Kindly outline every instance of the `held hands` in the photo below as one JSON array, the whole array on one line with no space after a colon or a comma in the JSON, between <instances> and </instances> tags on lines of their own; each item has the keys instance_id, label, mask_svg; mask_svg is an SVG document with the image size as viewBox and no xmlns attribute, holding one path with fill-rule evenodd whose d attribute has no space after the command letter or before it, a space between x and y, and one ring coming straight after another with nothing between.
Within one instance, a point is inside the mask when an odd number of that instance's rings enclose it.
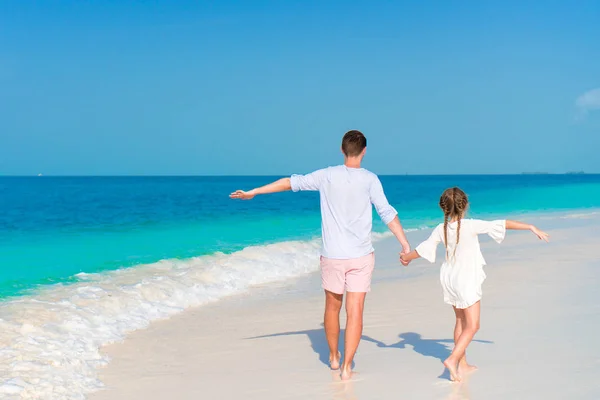
<instances>
[{"instance_id":1,"label":"held hands","mask_svg":"<svg viewBox=\"0 0 600 400\"><path fill-rule=\"evenodd\" d=\"M232 199L250 200L254 198L256 194L255 195L254 191L250 191L246 192L242 190L237 190L228 196Z\"/></svg>"},{"instance_id":2,"label":"held hands","mask_svg":"<svg viewBox=\"0 0 600 400\"><path fill-rule=\"evenodd\" d=\"M410 247L411 246L407 244L405 245L404 245L401 253L400 254L400 263L404 266L408 266L410 262L410 260L407 260L406 257L410 252L411 251Z\"/></svg>"},{"instance_id":3,"label":"held hands","mask_svg":"<svg viewBox=\"0 0 600 400\"><path fill-rule=\"evenodd\" d=\"M406 259L407 254L405 253L401 253L400 256L400 261L403 266L408 266L410 262L411 261Z\"/></svg>"},{"instance_id":4,"label":"held hands","mask_svg":"<svg viewBox=\"0 0 600 400\"><path fill-rule=\"evenodd\" d=\"M540 240L544 240L545 242L549 242L549 234L545 232L540 230L536 227L532 225L530 228L530 229Z\"/></svg>"}]
</instances>

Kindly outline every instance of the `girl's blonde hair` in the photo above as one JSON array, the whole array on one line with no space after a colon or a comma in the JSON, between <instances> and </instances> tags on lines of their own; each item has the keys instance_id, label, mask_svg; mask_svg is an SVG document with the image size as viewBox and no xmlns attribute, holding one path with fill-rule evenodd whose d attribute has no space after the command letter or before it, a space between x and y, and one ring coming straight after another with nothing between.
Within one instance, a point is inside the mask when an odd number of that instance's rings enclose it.
<instances>
[{"instance_id":1,"label":"girl's blonde hair","mask_svg":"<svg viewBox=\"0 0 600 400\"><path fill-rule=\"evenodd\" d=\"M468 198L465 192L456 186L445 190L440 198L439 205L444 213L444 240L446 251L448 248L447 240L448 236L447 232L449 223L452 219L456 219L457 223L457 236L456 245L453 253L456 254L456 248L460 240L460 235L461 221L468 207Z\"/></svg>"}]
</instances>

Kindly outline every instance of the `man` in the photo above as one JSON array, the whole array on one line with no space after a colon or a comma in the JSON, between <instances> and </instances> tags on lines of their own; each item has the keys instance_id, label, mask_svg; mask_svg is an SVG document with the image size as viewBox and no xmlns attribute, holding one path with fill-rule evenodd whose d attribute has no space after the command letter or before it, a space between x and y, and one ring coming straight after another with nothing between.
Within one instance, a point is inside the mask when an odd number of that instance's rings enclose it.
<instances>
[{"instance_id":1,"label":"man","mask_svg":"<svg viewBox=\"0 0 600 400\"><path fill-rule=\"evenodd\" d=\"M371 240L372 220L372 203L380 217L400 242L403 254L409 252L410 248L396 211L387 201L380 181L376 175L360 167L365 154L367 142L365 136L357 130L351 130L345 134L342 141L343 165L322 169L306 175L295 175L249 191L238 190L229 196L234 199L250 200L257 195L293 190L295 192L302 190L319 191L322 220L322 245L321 267L322 285L325 291L326 300L324 320L325 331L330 351L330 365L333 370L340 368L341 355L338 350L340 327L339 318L344 290L347 294L346 301L347 325L346 323L344 360L341 366L341 377L345 380L352 377L351 365L362 335L364 301L367 293L370 289L371 278L374 265L374 251Z\"/></svg>"}]
</instances>

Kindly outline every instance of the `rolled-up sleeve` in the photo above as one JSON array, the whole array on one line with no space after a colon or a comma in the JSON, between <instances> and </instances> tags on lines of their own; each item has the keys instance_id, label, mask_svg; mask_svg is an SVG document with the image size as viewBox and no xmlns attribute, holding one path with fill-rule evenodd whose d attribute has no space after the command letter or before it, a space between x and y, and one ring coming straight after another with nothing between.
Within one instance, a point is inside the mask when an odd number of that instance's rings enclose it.
<instances>
[{"instance_id":1,"label":"rolled-up sleeve","mask_svg":"<svg viewBox=\"0 0 600 400\"><path fill-rule=\"evenodd\" d=\"M375 175L372 184L371 182L370 191L370 198L371 202L375 207L377 212L381 219L386 225L390 223L396 216L398 214L395 208L390 205L384 193L382 185L379 179Z\"/></svg>"},{"instance_id":2,"label":"rolled-up sleeve","mask_svg":"<svg viewBox=\"0 0 600 400\"><path fill-rule=\"evenodd\" d=\"M305 175L292 175L290 178L291 187L292 191L296 192L301 191L316 191L320 190L321 185L326 174L326 169L321 169Z\"/></svg>"}]
</instances>

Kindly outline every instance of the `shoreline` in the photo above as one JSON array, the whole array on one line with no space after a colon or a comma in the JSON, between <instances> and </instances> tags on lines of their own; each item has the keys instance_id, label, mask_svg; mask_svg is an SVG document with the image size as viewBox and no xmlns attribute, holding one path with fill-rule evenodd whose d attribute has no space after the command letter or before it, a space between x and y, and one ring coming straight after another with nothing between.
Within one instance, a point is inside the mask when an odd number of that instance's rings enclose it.
<instances>
[{"instance_id":1,"label":"shoreline","mask_svg":"<svg viewBox=\"0 0 600 400\"><path fill-rule=\"evenodd\" d=\"M248 249L264 248L279 244L316 242L320 241L320 236L307 236L305 237L296 237L271 240L249 244L238 249L223 251L215 251L182 257L162 258L138 264L126 265L115 269L111 268L90 272L79 272L66 278L61 278L55 283L41 283L24 289L20 292L12 293L0 298L0 306L8 302L25 298L31 298L42 295L58 287L71 287L75 285L88 283L90 278L104 277L120 272L148 268L160 263L173 261L184 262L205 257L214 257L220 255L230 256ZM513 219L534 219L575 218L600 214L600 208L596 207L580 208L548 210L520 211L510 214ZM374 242L390 237L390 233L385 226L378 223L378 219L374 215L374 225L373 238ZM418 225L420 226L404 228L407 233L430 230L436 226L437 222ZM493 219L503 216L505 213L480 213L472 216L472 218ZM438 221L434 217L432 220Z\"/></svg>"},{"instance_id":2,"label":"shoreline","mask_svg":"<svg viewBox=\"0 0 600 400\"><path fill-rule=\"evenodd\" d=\"M599 262L593 254L595 239L588 237L600 223L600 217L593 215L576 221L555 220L551 231L553 242L546 248L521 232L509 234L504 245L495 246L485 241L482 245L488 263L482 314L482 328L476 339L495 343L476 342L470 347L469 358L482 367L466 384L453 385L444 379L439 355L448 353L453 318L442 301L437 276L439 265L428 267L424 261L403 270L393 264L396 250L393 240L385 240L376 245L378 262L365 312L365 333L356 360L359 379L349 384L335 383L335 376L326 367L326 350L321 326L322 296L316 275L300 278L276 288L252 288L250 294L231 297L219 302L188 310L169 319L154 323L146 330L133 332L124 342L111 345L103 349L113 360L98 373L108 387L91 395L90 399L162 398L169 395L181 398L271 398L395 398L391 394L411 392L411 398L434 398L451 395L457 390L464 399L468 391L488 399L505 398L510 395L499 377L508 374L521 383L512 396L527 392L531 395L535 385L556 380L574 379L571 372L557 370L557 365L549 365L546 354L564 340L563 332L552 332L550 328L557 313L562 315L561 302L572 295L592 297L595 302L585 311L598 316L597 300L586 291L573 290L575 286L599 281L593 269L583 268L561 280L564 264ZM579 377L574 378L579 383L568 386L569 396L576 392L600 393ZM553 385L546 385L549 389L537 388L547 398L568 398ZM586 365L589 374L600 373L600 360L590 359ZM580 359L591 358L578 348L562 357ZM580 341L587 347L595 346L591 333L581 335ZM410 233L412 243L418 243L417 236L426 236L426 230ZM519 362L518 352L535 356L538 361L529 359ZM514 322L504 326L512 318L525 325L513 330ZM534 266L523 269L517 255ZM589 319L576 321L590 331ZM544 374L528 370L528 365L544 370ZM506 344L512 342L518 351L507 351ZM578 247L578 254L560 252ZM588 281L576 279L581 274L588 275ZM530 377L527 382L513 371Z\"/></svg>"}]
</instances>

